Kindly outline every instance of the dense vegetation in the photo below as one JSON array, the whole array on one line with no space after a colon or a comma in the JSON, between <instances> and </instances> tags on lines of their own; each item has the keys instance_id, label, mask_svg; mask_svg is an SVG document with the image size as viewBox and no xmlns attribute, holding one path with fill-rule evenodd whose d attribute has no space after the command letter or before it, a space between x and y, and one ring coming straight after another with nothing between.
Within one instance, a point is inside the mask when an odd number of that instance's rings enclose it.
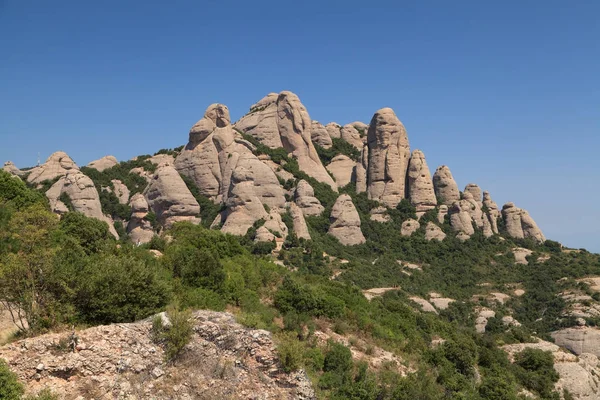
<instances>
[{"instance_id":1,"label":"dense vegetation","mask_svg":"<svg viewBox=\"0 0 600 400\"><path fill-rule=\"evenodd\" d=\"M600 272L599 256L585 252L562 253L556 242L537 243L477 235L463 243L449 236L442 242L424 240L424 224L410 239L398 235L398 225L414 215L415 209L405 200L394 210L388 210L390 223L371 222L369 212L376 204L364 194L356 194L352 184L340 190L351 195L358 211L367 243L346 248L328 234L329 212L338 194L299 170L297 162L282 149L269 149L245 134L258 153L267 154L295 177L293 182L283 183L291 188L299 178L307 180L326 209L322 216L306 218L313 241L299 240L291 233L278 256L286 266L275 265L267 255L274 248L268 245L264 249L252 242L253 229L244 237L234 237L207 228L222 208L203 197L190 179L183 179L201 205L202 227L180 222L168 231L170 242L158 237L139 248L126 241L118 243L110 236L106 223L70 211L59 220L49 212L44 196L0 170L0 302L13 310L24 335L41 333L65 325L83 325L133 321L169 308L181 329L165 331L155 322L155 339L169 350L167 357L175 361L190 333L185 310L201 308L236 310L239 321L250 327L268 329L276 334L283 368L289 371L305 367L323 399L516 399L522 387L550 400L558 398L552 387L556 379L550 355L536 350L525 350L512 365L499 345L530 341L532 333L546 338L550 330L574 324L570 318L563 318L565 303L557 294L565 289L582 287L574 279ZM506 291L521 287L526 293L499 307L497 318L491 319L486 334L475 334L471 299L481 295L480 305L489 305L486 295L492 291ZM145 185L143 178L129 172L132 167L154 168L143 156L134 162L122 163L101 173L90 169L82 169L99 188L109 186L114 178L123 181L132 192L141 191ZM345 336L352 345L368 355L380 347L399 356L400 365L390 361L375 369L354 360L348 347L336 342L320 343L313 334L317 329ZM415 294L425 298L434 291L457 300L438 315L420 312L408 297ZM103 210L118 218L126 219L128 210L117 207L118 201L107 193L103 199ZM518 246L534 249L528 265L515 264L511 249ZM398 288L370 301L363 296L362 288L398 286ZM524 325L510 328L499 322L504 312L510 313ZM422 264L422 269L405 270L398 262ZM16 380L0 366L0 379ZM149 248L161 251L163 256L157 259L148 252ZM292 220L286 213L282 220L292 228ZM542 253L550 257L544 263L536 261ZM399 371L410 369L414 372L403 378ZM431 212L421 222L436 218ZM342 272L335 280L330 279L333 272ZM441 227L450 234L447 221ZM15 396L20 396L17 382Z\"/></svg>"}]
</instances>

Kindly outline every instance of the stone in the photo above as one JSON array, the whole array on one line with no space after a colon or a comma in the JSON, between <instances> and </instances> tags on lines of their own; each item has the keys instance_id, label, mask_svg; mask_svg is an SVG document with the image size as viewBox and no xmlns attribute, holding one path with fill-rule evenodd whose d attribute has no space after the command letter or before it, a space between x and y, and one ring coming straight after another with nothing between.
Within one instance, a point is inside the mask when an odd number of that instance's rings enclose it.
<instances>
[{"instance_id":1,"label":"stone","mask_svg":"<svg viewBox=\"0 0 600 400\"><path fill-rule=\"evenodd\" d=\"M515 263L520 264L527 265L528 263L527 257L534 253L532 252L534 251L524 248L517 248L519 247L511 249L515 259Z\"/></svg>"},{"instance_id":2,"label":"stone","mask_svg":"<svg viewBox=\"0 0 600 400\"><path fill-rule=\"evenodd\" d=\"M489 318L494 318L497 314L492 310L485 308L480 308L477 312L477 316L475 322L475 328L477 333L485 333L486 325L487 327L487 322Z\"/></svg>"},{"instance_id":3,"label":"stone","mask_svg":"<svg viewBox=\"0 0 600 400\"><path fill-rule=\"evenodd\" d=\"M61 176L63 176L68 172L78 171L79 167L75 163L67 154L61 151L59 151L54 153L47 159L45 163L32 169L27 178L27 182L34 184L38 184L49 179L51 181Z\"/></svg>"},{"instance_id":4,"label":"stone","mask_svg":"<svg viewBox=\"0 0 600 400\"><path fill-rule=\"evenodd\" d=\"M3 169L4 171L16 176L23 176L25 173L25 171L22 171L18 168L15 165L12 161L8 161L4 163Z\"/></svg>"},{"instance_id":5,"label":"stone","mask_svg":"<svg viewBox=\"0 0 600 400\"><path fill-rule=\"evenodd\" d=\"M455 201L449 209L450 223L453 230L459 233L463 233L462 237L467 236L467 238L474 234L474 228L473 228L471 215L463 207L470 207L470 203L464 203L460 201Z\"/></svg>"},{"instance_id":6,"label":"stone","mask_svg":"<svg viewBox=\"0 0 600 400\"><path fill-rule=\"evenodd\" d=\"M295 234L297 238L302 239L310 240L311 239L305 219L302 211L295 202L291 202L289 206L289 211L291 216L293 220L293 229Z\"/></svg>"},{"instance_id":7,"label":"stone","mask_svg":"<svg viewBox=\"0 0 600 400\"><path fill-rule=\"evenodd\" d=\"M395 208L400 201L405 197L405 182L410 156L410 150L408 138L404 127L391 108L382 108L375 113L370 124L367 137L368 149L367 189L369 198L378 201L391 208Z\"/></svg>"},{"instance_id":8,"label":"stone","mask_svg":"<svg viewBox=\"0 0 600 400\"><path fill-rule=\"evenodd\" d=\"M401 235L404 236L410 236L421 227L418 221L414 219L409 219L405 221L404 221L401 226Z\"/></svg>"},{"instance_id":9,"label":"stone","mask_svg":"<svg viewBox=\"0 0 600 400\"><path fill-rule=\"evenodd\" d=\"M49 200L50 207L52 211L60 214L67 208L59 199L62 194L67 195L73 208L73 211L80 212L90 218L95 218L108 224L109 230L114 237L118 238L118 235L113 225L113 221L103 214L98 192L92 180L78 170L74 169L70 172L68 172L63 176L46 192L46 196Z\"/></svg>"},{"instance_id":10,"label":"stone","mask_svg":"<svg viewBox=\"0 0 600 400\"><path fill-rule=\"evenodd\" d=\"M480 188L477 184L472 183L468 183L464 189L464 193L470 193L475 201L478 203L480 208L483 206L482 197L482 192Z\"/></svg>"},{"instance_id":11,"label":"stone","mask_svg":"<svg viewBox=\"0 0 600 400\"><path fill-rule=\"evenodd\" d=\"M486 216L489 221L491 229L494 234L499 234L497 221L501 216L500 210L497 205L492 199L490 193L487 191L483 191L483 201L482 203L486 210Z\"/></svg>"},{"instance_id":12,"label":"stone","mask_svg":"<svg viewBox=\"0 0 600 400\"><path fill-rule=\"evenodd\" d=\"M337 190L337 186L322 164L311 139L312 122L306 109L295 93L284 91L276 95L270 94L259 102L255 112L251 112L236 122L235 128L243 133L252 135L263 144L271 148L278 148L282 147L296 158L300 169L320 182L330 185L333 190Z\"/></svg>"},{"instance_id":13,"label":"stone","mask_svg":"<svg viewBox=\"0 0 600 400\"><path fill-rule=\"evenodd\" d=\"M368 132L369 125L366 124L366 123L359 121L353 121L355 122L351 122L349 125L353 126L359 133L361 137L366 137Z\"/></svg>"},{"instance_id":14,"label":"stone","mask_svg":"<svg viewBox=\"0 0 600 400\"><path fill-rule=\"evenodd\" d=\"M334 122L329 122L325 127L331 139L340 138L341 138L341 125L338 124Z\"/></svg>"},{"instance_id":15,"label":"stone","mask_svg":"<svg viewBox=\"0 0 600 400\"><path fill-rule=\"evenodd\" d=\"M431 221L427 223L425 230L425 237L428 241L435 240L441 241L445 239L446 235L441 228L432 222Z\"/></svg>"},{"instance_id":16,"label":"stone","mask_svg":"<svg viewBox=\"0 0 600 400\"><path fill-rule=\"evenodd\" d=\"M271 210L268 215L263 226L276 235L285 240L288 235L288 230L287 226L283 222L280 214L274 210Z\"/></svg>"},{"instance_id":17,"label":"stone","mask_svg":"<svg viewBox=\"0 0 600 400\"><path fill-rule=\"evenodd\" d=\"M391 217L388 215L386 207L381 206L375 208L370 211L370 220L378 222L383 223L391 221Z\"/></svg>"},{"instance_id":18,"label":"stone","mask_svg":"<svg viewBox=\"0 0 600 400\"><path fill-rule=\"evenodd\" d=\"M341 154L334 157L331 161L326 167L333 177L338 187L343 187L350 183L352 180L354 169L357 163L347 156Z\"/></svg>"},{"instance_id":19,"label":"stone","mask_svg":"<svg viewBox=\"0 0 600 400\"><path fill-rule=\"evenodd\" d=\"M422 311L427 312L431 312L437 314L439 314L438 313L434 306L428 301L422 298L416 296L412 296L408 298L419 305Z\"/></svg>"},{"instance_id":20,"label":"stone","mask_svg":"<svg viewBox=\"0 0 600 400\"><path fill-rule=\"evenodd\" d=\"M463 200L460 200L461 208L467 211L471 217L472 221L475 223L478 228L484 228L484 217L483 212L479 203L474 199L473 195L469 192L465 192L463 195Z\"/></svg>"},{"instance_id":21,"label":"stone","mask_svg":"<svg viewBox=\"0 0 600 400\"><path fill-rule=\"evenodd\" d=\"M330 219L331 223L328 233L336 238L344 245L355 245L364 243L366 240L364 237L360 228L361 224L360 218L350 196L346 194L342 194L337 199L332 209Z\"/></svg>"},{"instance_id":22,"label":"stone","mask_svg":"<svg viewBox=\"0 0 600 400\"><path fill-rule=\"evenodd\" d=\"M111 180L112 186L112 191L116 196L118 199L120 204L127 204L129 200L130 194L130 192L126 185L124 184L119 180L114 179L116 180Z\"/></svg>"},{"instance_id":23,"label":"stone","mask_svg":"<svg viewBox=\"0 0 600 400\"><path fill-rule=\"evenodd\" d=\"M460 201L460 192L448 166L443 165L437 168L433 176L433 184L436 197L443 205L451 206L456 201Z\"/></svg>"},{"instance_id":24,"label":"stone","mask_svg":"<svg viewBox=\"0 0 600 400\"><path fill-rule=\"evenodd\" d=\"M130 200L129 205L131 208L131 216L127 226L127 232L133 243L142 244L149 242L155 234L151 223L145 219L149 211L149 207L145 197L140 193L136 193Z\"/></svg>"},{"instance_id":25,"label":"stone","mask_svg":"<svg viewBox=\"0 0 600 400\"><path fill-rule=\"evenodd\" d=\"M429 301L430 303L434 305L436 309L440 310L444 310L448 308L450 304L456 301L456 300L450 298L436 297L431 297Z\"/></svg>"},{"instance_id":26,"label":"stone","mask_svg":"<svg viewBox=\"0 0 600 400\"><path fill-rule=\"evenodd\" d=\"M367 179L368 157L368 147L366 144L361 151L361 158L359 162L357 162L354 171L354 176L356 187L356 193L363 193L367 191Z\"/></svg>"},{"instance_id":27,"label":"stone","mask_svg":"<svg viewBox=\"0 0 600 400\"><path fill-rule=\"evenodd\" d=\"M365 142L359 131L353 126L349 124L342 126L341 133L341 138L352 145L357 149L361 151L365 143Z\"/></svg>"},{"instance_id":28,"label":"stone","mask_svg":"<svg viewBox=\"0 0 600 400\"><path fill-rule=\"evenodd\" d=\"M444 205L440 205L438 209L438 211L437 218L439 223L442 224L445 222L445 218L448 213L448 206Z\"/></svg>"},{"instance_id":29,"label":"stone","mask_svg":"<svg viewBox=\"0 0 600 400\"><path fill-rule=\"evenodd\" d=\"M118 164L119 163L115 156L109 155L108 155L96 160L95 160L86 165L88 166L87 167L95 169L101 172L114 166Z\"/></svg>"},{"instance_id":30,"label":"stone","mask_svg":"<svg viewBox=\"0 0 600 400\"><path fill-rule=\"evenodd\" d=\"M322 124L317 121L312 121L311 128L311 139L313 143L318 145L326 149L332 148L332 139L327 129Z\"/></svg>"},{"instance_id":31,"label":"stone","mask_svg":"<svg viewBox=\"0 0 600 400\"><path fill-rule=\"evenodd\" d=\"M419 217L429 210L434 209L437 203L432 180L431 175L424 156L423 152L419 150L414 150L410 159L407 175L408 191L411 204L416 207L416 212Z\"/></svg>"},{"instance_id":32,"label":"stone","mask_svg":"<svg viewBox=\"0 0 600 400\"><path fill-rule=\"evenodd\" d=\"M304 216L319 215L323 212L324 208L321 204L319 200L315 197L313 188L308 182L304 180L300 180L297 185L294 196L295 202L303 212Z\"/></svg>"},{"instance_id":33,"label":"stone","mask_svg":"<svg viewBox=\"0 0 600 400\"><path fill-rule=\"evenodd\" d=\"M256 231L254 242L271 242L275 240L275 235L271 232L264 226L260 226Z\"/></svg>"},{"instance_id":34,"label":"stone","mask_svg":"<svg viewBox=\"0 0 600 400\"><path fill-rule=\"evenodd\" d=\"M593 327L584 327L578 326L576 327L566 328L551 333L551 335L557 345L565 348L577 355L585 353L595 354L593 355L600 357L600 329Z\"/></svg>"},{"instance_id":35,"label":"stone","mask_svg":"<svg viewBox=\"0 0 600 400\"><path fill-rule=\"evenodd\" d=\"M502 218L504 219L506 228L508 235L514 238L531 238L541 243L545 241L545 237L534 221L530 216L527 211L516 207L512 201L504 205L502 209Z\"/></svg>"},{"instance_id":36,"label":"stone","mask_svg":"<svg viewBox=\"0 0 600 400\"><path fill-rule=\"evenodd\" d=\"M175 168L168 164L159 165L156 170L152 180L143 193L148 203L149 208L156 214L157 221L166 228L170 228L173 223L181 221L189 221L193 223L200 223L199 219L200 207Z\"/></svg>"}]
</instances>

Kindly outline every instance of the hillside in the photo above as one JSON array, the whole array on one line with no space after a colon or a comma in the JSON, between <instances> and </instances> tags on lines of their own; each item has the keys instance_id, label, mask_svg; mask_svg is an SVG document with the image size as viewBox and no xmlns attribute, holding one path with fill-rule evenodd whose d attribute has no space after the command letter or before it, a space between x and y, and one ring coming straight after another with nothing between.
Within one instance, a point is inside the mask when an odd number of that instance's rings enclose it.
<instances>
[{"instance_id":1,"label":"hillside","mask_svg":"<svg viewBox=\"0 0 600 400\"><path fill-rule=\"evenodd\" d=\"M411 148L406 130L391 108L377 110L369 124L359 122L343 125L313 121L295 93L271 93L253 105L245 116L232 124L227 106L214 103L191 129L185 145L121 162L109 155L81 167L64 152L56 152L42 165L21 170L8 161L0 173L0 299L4 308L0 336L17 341L0 348L0 353L31 395L46 387L63 398L286 398L377 399L595 399L600 397L600 256L547 239L527 211L510 202L499 208L489 193L473 182L460 191L447 165L430 170L423 151ZM165 357L167 343L152 341L151 315L167 310L203 310L193 313L194 334L177 357ZM118 372L121 352L134 350L108 346L102 332L118 335L120 342L142 343L145 350L157 346L147 367ZM251 342L234 351L204 334L214 318L246 338L265 339L258 358ZM86 343L98 343L104 353L94 354L109 370L80 368L90 349L52 350L74 328ZM226 362L230 375L193 374L193 358L200 354L207 366ZM99 392L85 392L90 383L117 381L120 386L94 384ZM154 389L139 391L146 379L155 380ZM167 374L151 377L155 367Z\"/></svg>"}]
</instances>

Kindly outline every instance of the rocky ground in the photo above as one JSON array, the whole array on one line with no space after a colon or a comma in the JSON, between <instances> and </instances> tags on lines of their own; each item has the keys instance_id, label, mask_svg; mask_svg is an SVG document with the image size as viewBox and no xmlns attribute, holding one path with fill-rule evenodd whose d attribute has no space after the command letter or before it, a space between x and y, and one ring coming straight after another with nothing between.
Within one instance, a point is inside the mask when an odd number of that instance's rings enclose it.
<instances>
[{"instance_id":1,"label":"rocky ground","mask_svg":"<svg viewBox=\"0 0 600 400\"><path fill-rule=\"evenodd\" d=\"M127 324L117 324L96 327L76 332L78 339L75 351L70 346L70 332L49 334L19 341L0 347L0 357L6 360L11 368L26 385L27 392L34 393L48 387L62 399L281 399L314 399L314 393L306 374L301 371L291 374L284 373L280 370L274 344L268 331L247 329L236 323L232 314L207 311L198 311L193 314L194 334L183 355L173 363L165 363L163 350L151 341L151 320Z\"/></svg>"}]
</instances>

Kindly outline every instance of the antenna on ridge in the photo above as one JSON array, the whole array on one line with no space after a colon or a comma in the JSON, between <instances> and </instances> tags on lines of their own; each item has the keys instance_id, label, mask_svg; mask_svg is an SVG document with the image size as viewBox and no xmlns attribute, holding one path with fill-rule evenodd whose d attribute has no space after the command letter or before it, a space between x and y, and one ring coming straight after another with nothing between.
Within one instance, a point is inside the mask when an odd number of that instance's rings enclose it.
<instances>
[{"instance_id":1,"label":"antenna on ridge","mask_svg":"<svg viewBox=\"0 0 600 400\"><path fill-rule=\"evenodd\" d=\"M37 166L40 166L40 153L38 152L37 162Z\"/></svg>"}]
</instances>

